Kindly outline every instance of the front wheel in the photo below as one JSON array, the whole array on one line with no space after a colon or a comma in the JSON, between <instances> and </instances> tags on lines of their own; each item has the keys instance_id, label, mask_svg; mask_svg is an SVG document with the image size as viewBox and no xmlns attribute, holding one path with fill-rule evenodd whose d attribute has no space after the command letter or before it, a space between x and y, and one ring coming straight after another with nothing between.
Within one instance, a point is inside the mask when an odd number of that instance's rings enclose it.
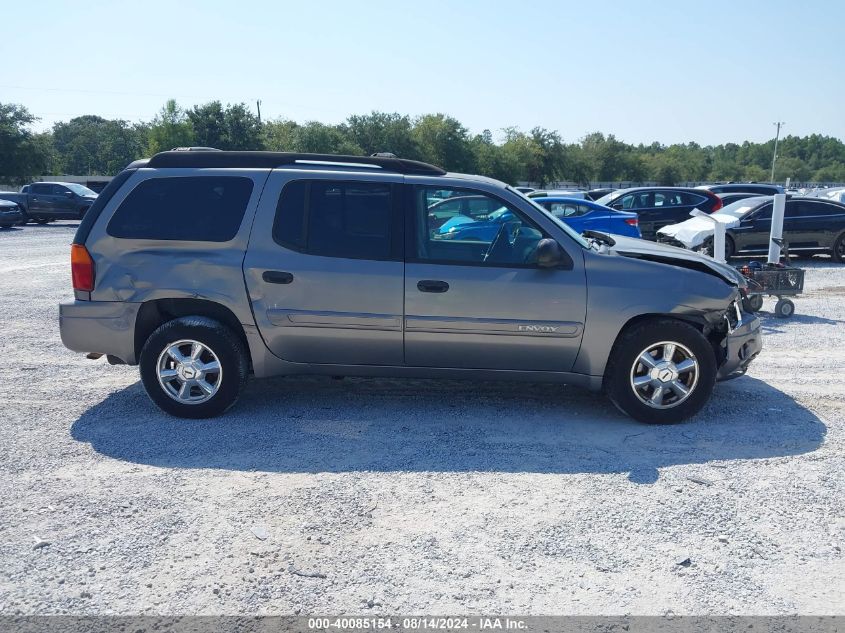
<instances>
[{"instance_id":1,"label":"front wheel","mask_svg":"<svg viewBox=\"0 0 845 633\"><path fill-rule=\"evenodd\" d=\"M36 224L43 225L47 224L51 220L44 218L34 218L33 220Z\"/></svg>"},{"instance_id":2,"label":"front wheel","mask_svg":"<svg viewBox=\"0 0 845 633\"><path fill-rule=\"evenodd\" d=\"M654 319L636 325L624 332L614 347L605 375L605 391L620 410L641 422L663 424L677 423L696 414L708 400L713 390L717 368L713 348L699 330L683 322L670 319Z\"/></svg>"},{"instance_id":3,"label":"front wheel","mask_svg":"<svg viewBox=\"0 0 845 633\"><path fill-rule=\"evenodd\" d=\"M776 317L781 318L789 318L795 313L795 305L790 299L780 298L776 303L774 312Z\"/></svg>"},{"instance_id":4,"label":"front wheel","mask_svg":"<svg viewBox=\"0 0 845 633\"><path fill-rule=\"evenodd\" d=\"M149 397L164 411L174 416L186 418L206 418L220 415L235 403L245 383L248 370L247 352L244 344L236 334L218 321L206 317L193 316L179 318L165 323L153 332L143 347L139 362L141 378Z\"/></svg>"}]
</instances>

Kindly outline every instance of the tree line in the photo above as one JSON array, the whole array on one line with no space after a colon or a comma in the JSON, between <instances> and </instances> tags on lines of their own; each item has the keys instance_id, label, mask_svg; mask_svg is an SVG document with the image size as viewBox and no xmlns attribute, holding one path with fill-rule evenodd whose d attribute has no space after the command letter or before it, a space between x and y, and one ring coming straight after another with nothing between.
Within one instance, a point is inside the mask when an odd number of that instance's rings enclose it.
<instances>
[{"instance_id":1,"label":"tree line","mask_svg":"<svg viewBox=\"0 0 845 633\"><path fill-rule=\"evenodd\" d=\"M496 139L490 129L474 135L454 117L438 113L413 117L396 113L375 112L351 116L340 124L283 120L261 121L245 103L223 105L219 100L183 109L175 100L169 100L151 122L136 122L86 115L55 123L50 131L35 133L30 129L36 119L22 104L0 104L0 182L20 184L45 175L114 175L131 161L179 146L205 146L228 150L260 150L367 155L378 152L392 152L398 156L433 163L448 170L481 174L511 183L528 182L544 185L551 182L566 181L588 185L592 182L622 181L635 182L655 181L663 185L694 181L768 181L774 141L731 143L707 147L694 143L634 145L596 131L577 141L566 142L558 131L536 127L527 132L515 127L504 128ZM845 143L834 137L813 134L805 137L787 136L779 142L775 181L791 178L793 182L845 182Z\"/></svg>"}]
</instances>

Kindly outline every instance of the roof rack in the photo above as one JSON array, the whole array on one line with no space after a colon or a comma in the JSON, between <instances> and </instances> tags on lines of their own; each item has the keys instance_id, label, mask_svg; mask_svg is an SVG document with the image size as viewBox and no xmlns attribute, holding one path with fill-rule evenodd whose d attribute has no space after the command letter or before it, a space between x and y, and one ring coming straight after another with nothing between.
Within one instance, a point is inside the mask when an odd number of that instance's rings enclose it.
<instances>
[{"instance_id":1,"label":"roof rack","mask_svg":"<svg viewBox=\"0 0 845 633\"><path fill-rule=\"evenodd\" d=\"M446 175L445 171L439 167L418 161L384 156L362 156L254 151L167 151L156 154L145 164L148 168L273 168L299 164L313 166L338 167L353 167L362 166L405 174L422 175Z\"/></svg>"}]
</instances>

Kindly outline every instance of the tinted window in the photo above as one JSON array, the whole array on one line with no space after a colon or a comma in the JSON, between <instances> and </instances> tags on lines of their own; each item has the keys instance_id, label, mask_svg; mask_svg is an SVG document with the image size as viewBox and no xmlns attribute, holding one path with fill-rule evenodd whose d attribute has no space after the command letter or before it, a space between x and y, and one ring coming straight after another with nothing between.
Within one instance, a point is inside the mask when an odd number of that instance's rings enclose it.
<instances>
[{"instance_id":1,"label":"tinted window","mask_svg":"<svg viewBox=\"0 0 845 633\"><path fill-rule=\"evenodd\" d=\"M495 209L487 215L473 217L467 214L456 214L443 222L430 202L431 190L424 187L416 187L415 192L415 207L414 220L416 243L414 247L417 260L436 263L469 264L515 267L532 265L537 244L544 236L541 230L519 211L491 196L484 194L473 194L475 201L484 200L484 207Z\"/></svg>"},{"instance_id":2,"label":"tinted window","mask_svg":"<svg viewBox=\"0 0 845 633\"><path fill-rule=\"evenodd\" d=\"M273 230L273 238L277 243L295 250L303 250L305 246L305 204L308 181L293 181L285 185L280 196L276 211Z\"/></svg>"},{"instance_id":3,"label":"tinted window","mask_svg":"<svg viewBox=\"0 0 845 633\"><path fill-rule=\"evenodd\" d=\"M835 213L838 209L830 205L819 202L801 201L787 202L786 215L790 217L800 217L823 216Z\"/></svg>"},{"instance_id":4,"label":"tinted window","mask_svg":"<svg viewBox=\"0 0 845 633\"><path fill-rule=\"evenodd\" d=\"M753 214L753 220L770 220L772 216L772 212L773 208L771 204L767 204L759 210Z\"/></svg>"},{"instance_id":5,"label":"tinted window","mask_svg":"<svg viewBox=\"0 0 845 633\"><path fill-rule=\"evenodd\" d=\"M253 182L250 178L206 176L202 177L153 178L144 181L134 188L114 214L108 225L108 233L114 237L122 238L224 242L234 238L238 231L253 188Z\"/></svg>"},{"instance_id":6,"label":"tinted window","mask_svg":"<svg viewBox=\"0 0 845 633\"><path fill-rule=\"evenodd\" d=\"M52 186L49 184L36 184L31 185L31 193L36 194L49 195L52 191Z\"/></svg>"},{"instance_id":7,"label":"tinted window","mask_svg":"<svg viewBox=\"0 0 845 633\"><path fill-rule=\"evenodd\" d=\"M309 181L302 180L289 183L284 187L278 204L273 231L274 239L281 245L315 255L361 259L385 260L391 258L391 216L392 202L391 185L379 183L341 182L319 180Z\"/></svg>"},{"instance_id":8,"label":"tinted window","mask_svg":"<svg viewBox=\"0 0 845 633\"><path fill-rule=\"evenodd\" d=\"M51 191L52 195L64 196L71 191L67 187L60 185L52 185L52 189Z\"/></svg>"}]
</instances>

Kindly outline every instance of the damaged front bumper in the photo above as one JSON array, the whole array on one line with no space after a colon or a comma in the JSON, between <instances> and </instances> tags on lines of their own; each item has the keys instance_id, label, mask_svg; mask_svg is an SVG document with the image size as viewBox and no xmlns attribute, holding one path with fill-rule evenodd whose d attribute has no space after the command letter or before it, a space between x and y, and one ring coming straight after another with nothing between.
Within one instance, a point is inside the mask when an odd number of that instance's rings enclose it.
<instances>
[{"instance_id":1,"label":"damaged front bumper","mask_svg":"<svg viewBox=\"0 0 845 633\"><path fill-rule=\"evenodd\" d=\"M743 312L738 301L730 307L734 314L725 315L728 322L728 330L724 342L725 358L717 373L717 381L729 380L743 375L752 361L762 351L762 334L760 321L755 315Z\"/></svg>"}]
</instances>

